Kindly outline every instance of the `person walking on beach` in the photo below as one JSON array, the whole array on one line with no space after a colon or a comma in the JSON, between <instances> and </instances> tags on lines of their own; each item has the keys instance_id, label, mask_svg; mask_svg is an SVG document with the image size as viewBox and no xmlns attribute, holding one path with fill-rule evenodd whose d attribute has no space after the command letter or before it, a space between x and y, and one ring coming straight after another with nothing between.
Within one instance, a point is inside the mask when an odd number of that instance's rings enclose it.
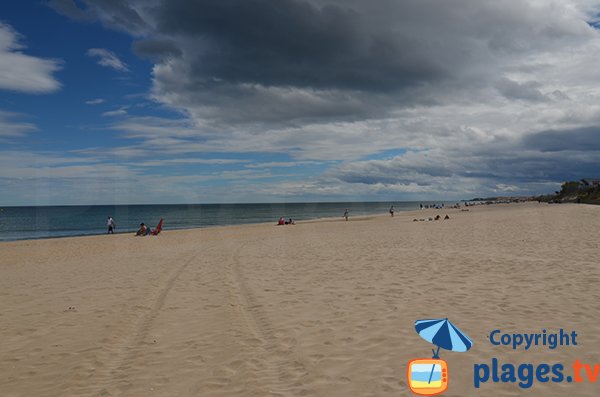
<instances>
[{"instance_id":1,"label":"person walking on beach","mask_svg":"<svg viewBox=\"0 0 600 397\"><path fill-rule=\"evenodd\" d=\"M394 210L395 212L394 207L393 205L392 205L389 211L389 212L392 218L394 215Z\"/></svg>"},{"instance_id":2,"label":"person walking on beach","mask_svg":"<svg viewBox=\"0 0 600 397\"><path fill-rule=\"evenodd\" d=\"M346 221L348 221L348 217L349 213L348 209L345 209L344 215L343 215Z\"/></svg>"},{"instance_id":3,"label":"person walking on beach","mask_svg":"<svg viewBox=\"0 0 600 397\"><path fill-rule=\"evenodd\" d=\"M116 224L111 216L108 216L107 221L107 225L108 229L107 234L113 234L114 232L114 228L116 228Z\"/></svg>"}]
</instances>

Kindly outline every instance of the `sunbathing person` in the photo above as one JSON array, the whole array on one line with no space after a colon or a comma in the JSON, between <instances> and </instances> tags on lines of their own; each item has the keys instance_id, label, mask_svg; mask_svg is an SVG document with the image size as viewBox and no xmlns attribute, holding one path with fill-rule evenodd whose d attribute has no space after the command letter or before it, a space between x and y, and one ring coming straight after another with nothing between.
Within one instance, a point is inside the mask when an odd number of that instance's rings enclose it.
<instances>
[{"instance_id":1,"label":"sunbathing person","mask_svg":"<svg viewBox=\"0 0 600 397\"><path fill-rule=\"evenodd\" d=\"M149 229L143 222L142 224L141 222L140 227L136 233L135 237L136 236L144 236L147 234L147 230Z\"/></svg>"}]
</instances>

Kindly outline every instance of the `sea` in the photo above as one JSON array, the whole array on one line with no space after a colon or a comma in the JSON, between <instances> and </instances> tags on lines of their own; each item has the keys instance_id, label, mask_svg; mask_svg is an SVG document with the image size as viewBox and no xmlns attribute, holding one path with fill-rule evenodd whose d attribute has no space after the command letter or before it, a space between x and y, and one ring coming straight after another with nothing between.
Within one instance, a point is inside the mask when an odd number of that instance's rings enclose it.
<instances>
[{"instance_id":1,"label":"sea","mask_svg":"<svg viewBox=\"0 0 600 397\"><path fill-rule=\"evenodd\" d=\"M6 207L0 208L0 241L8 241L93 235L103 234L107 232L106 221L108 216L112 216L116 224L115 233L131 233L136 231L142 222L154 228L161 218L165 219L163 230L187 229L242 224L277 222L280 217L291 218L295 221L334 217L341 217L347 208L350 217L355 216L378 214L387 214L392 204L397 212L419 209L420 204L429 205L442 204L442 202L424 202L335 202L299 203L230 204L124 205L64 206L40 206ZM455 204L446 202L445 205Z\"/></svg>"}]
</instances>

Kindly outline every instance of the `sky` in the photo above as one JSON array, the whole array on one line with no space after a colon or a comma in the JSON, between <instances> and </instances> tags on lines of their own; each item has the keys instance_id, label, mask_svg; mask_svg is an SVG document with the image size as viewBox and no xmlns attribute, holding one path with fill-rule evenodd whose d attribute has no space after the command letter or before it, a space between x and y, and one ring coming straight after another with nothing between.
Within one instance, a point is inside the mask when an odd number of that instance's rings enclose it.
<instances>
[{"instance_id":1,"label":"sky","mask_svg":"<svg viewBox=\"0 0 600 397\"><path fill-rule=\"evenodd\" d=\"M0 206L183 203L458 200L476 197L530 195L555 192L563 181L600 177L600 0L454 0L448 1L412 0L24 0L0 3Z\"/></svg>"}]
</instances>

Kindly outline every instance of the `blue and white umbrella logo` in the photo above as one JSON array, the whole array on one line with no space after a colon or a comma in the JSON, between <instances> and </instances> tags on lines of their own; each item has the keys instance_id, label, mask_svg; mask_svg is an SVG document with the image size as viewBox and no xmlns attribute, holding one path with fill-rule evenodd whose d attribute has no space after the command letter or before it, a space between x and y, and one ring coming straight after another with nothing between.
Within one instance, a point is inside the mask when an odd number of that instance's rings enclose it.
<instances>
[{"instance_id":1,"label":"blue and white umbrella logo","mask_svg":"<svg viewBox=\"0 0 600 397\"><path fill-rule=\"evenodd\" d=\"M465 352L469 350L473 344L470 338L459 329L446 318L444 319L435 319L417 320L415 323L415 328L418 334L424 339L438 347L436 351L432 349L434 354L433 357L435 359L439 358L439 352L440 348L447 350L458 352Z\"/></svg>"},{"instance_id":2,"label":"blue and white umbrella logo","mask_svg":"<svg viewBox=\"0 0 600 397\"><path fill-rule=\"evenodd\" d=\"M432 349L433 355L433 359L439 359L439 352L440 348L457 352L465 352L469 350L473 344L470 338L460 330L446 318L444 319L437 319L417 320L415 323L415 328L418 334L424 339L437 346L437 351ZM431 383L432 378L435 368L433 364L428 383Z\"/></svg>"}]
</instances>

